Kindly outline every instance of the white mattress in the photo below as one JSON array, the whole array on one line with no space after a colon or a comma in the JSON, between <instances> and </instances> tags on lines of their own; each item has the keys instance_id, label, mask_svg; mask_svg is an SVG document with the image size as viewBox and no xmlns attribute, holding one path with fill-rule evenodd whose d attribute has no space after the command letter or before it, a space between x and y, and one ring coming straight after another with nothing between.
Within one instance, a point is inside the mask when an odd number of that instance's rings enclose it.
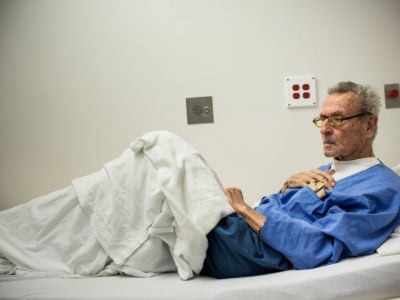
<instances>
[{"instance_id":1,"label":"white mattress","mask_svg":"<svg viewBox=\"0 0 400 300\"><path fill-rule=\"evenodd\" d=\"M136 299L178 299L217 299L221 300L252 299L386 299L400 296L400 254L381 256L375 254L369 256L346 259L336 264L315 269L299 271L286 271L279 273L258 276L221 280L205 277L200 277L187 281L181 281L176 273L165 274L150 278L121 277L73 278L41 278L6 276L0 277L0 299L56 299L86 300L113 299L117 300Z\"/></svg>"}]
</instances>

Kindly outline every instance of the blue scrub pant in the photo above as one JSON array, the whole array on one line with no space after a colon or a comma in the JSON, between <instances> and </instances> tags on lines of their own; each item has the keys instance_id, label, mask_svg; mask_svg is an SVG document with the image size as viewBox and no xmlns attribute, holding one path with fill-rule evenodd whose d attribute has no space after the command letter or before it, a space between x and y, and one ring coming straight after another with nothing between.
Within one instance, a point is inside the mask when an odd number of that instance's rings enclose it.
<instances>
[{"instance_id":1,"label":"blue scrub pant","mask_svg":"<svg viewBox=\"0 0 400 300\"><path fill-rule=\"evenodd\" d=\"M226 278L247 276L264 274L291 269L291 263L281 254L262 242L258 235L250 228L242 217L236 214L232 214L221 220L218 224L207 236L209 244L206 257L201 274L219 278Z\"/></svg>"}]
</instances>

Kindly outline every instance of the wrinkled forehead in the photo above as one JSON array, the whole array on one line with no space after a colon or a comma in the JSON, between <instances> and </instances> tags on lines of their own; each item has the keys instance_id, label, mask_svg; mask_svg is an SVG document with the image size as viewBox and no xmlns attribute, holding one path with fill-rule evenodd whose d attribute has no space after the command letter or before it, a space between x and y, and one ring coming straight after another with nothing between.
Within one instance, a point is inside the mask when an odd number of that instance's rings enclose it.
<instances>
[{"instance_id":1,"label":"wrinkled forehead","mask_svg":"<svg viewBox=\"0 0 400 300\"><path fill-rule=\"evenodd\" d=\"M327 96L322 105L321 114L326 115L336 114L341 115L347 115L360 113L361 107L360 99L357 95L352 92L340 94L332 94Z\"/></svg>"}]
</instances>

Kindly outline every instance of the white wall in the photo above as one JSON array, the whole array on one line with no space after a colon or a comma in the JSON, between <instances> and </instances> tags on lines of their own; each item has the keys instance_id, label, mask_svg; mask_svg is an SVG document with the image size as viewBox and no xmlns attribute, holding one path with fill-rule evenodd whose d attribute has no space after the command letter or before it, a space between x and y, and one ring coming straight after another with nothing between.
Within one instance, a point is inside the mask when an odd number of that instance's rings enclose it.
<instances>
[{"instance_id":1,"label":"white wall","mask_svg":"<svg viewBox=\"0 0 400 300\"><path fill-rule=\"evenodd\" d=\"M253 203L264 194L277 190L285 179L293 173L317 166L328 161L322 156L318 130L310 122L319 112L319 108L288 110L284 104L283 80L285 76L302 75L316 75L319 101L323 100L327 87L343 79L373 84L383 93L383 84L400 82L400 1L396 0L263 0L144 0L128 1L64 0L0 1L0 209L8 208L67 185L71 179L96 171L106 162L118 156L133 138L147 131L158 129L171 130L181 135L202 152L227 186L235 185L242 188L248 201ZM376 154L389 166L400 162L399 109L383 109L376 144ZM212 96L214 101L215 124L186 125L185 97Z\"/></svg>"}]
</instances>

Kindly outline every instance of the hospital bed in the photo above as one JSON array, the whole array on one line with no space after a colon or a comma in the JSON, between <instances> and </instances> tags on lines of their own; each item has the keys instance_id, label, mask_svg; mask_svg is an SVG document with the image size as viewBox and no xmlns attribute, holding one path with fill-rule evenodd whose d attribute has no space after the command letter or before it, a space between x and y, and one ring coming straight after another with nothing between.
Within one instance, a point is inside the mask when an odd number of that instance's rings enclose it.
<instances>
[{"instance_id":1,"label":"hospital bed","mask_svg":"<svg viewBox=\"0 0 400 300\"><path fill-rule=\"evenodd\" d=\"M239 299L360 299L364 300L373 299L400 299L400 227L388 239L373 255L344 259L339 263L308 270L293 270L263 275L229 279L218 279L202 276L186 281L181 280L176 273L167 273L148 278L140 278L124 276L96 277L25 277L13 275L0 276L0 299L48 299L93 300L108 299L119 300L142 299L165 299L184 300L191 299L195 300L206 299L232 300ZM393 169L400 174L400 164Z\"/></svg>"},{"instance_id":2,"label":"hospital bed","mask_svg":"<svg viewBox=\"0 0 400 300\"><path fill-rule=\"evenodd\" d=\"M367 256L347 259L336 264L309 270L294 270L264 275L220 280L202 276L186 281L181 280L176 273L168 273L149 278L139 278L119 276L72 278L4 276L0 278L0 299L50 299L93 300L108 299L119 300L142 299L172 299L176 300L199 299L217 299L221 300L252 299L388 299L400 296L400 254L381 256L377 254Z\"/></svg>"}]
</instances>

